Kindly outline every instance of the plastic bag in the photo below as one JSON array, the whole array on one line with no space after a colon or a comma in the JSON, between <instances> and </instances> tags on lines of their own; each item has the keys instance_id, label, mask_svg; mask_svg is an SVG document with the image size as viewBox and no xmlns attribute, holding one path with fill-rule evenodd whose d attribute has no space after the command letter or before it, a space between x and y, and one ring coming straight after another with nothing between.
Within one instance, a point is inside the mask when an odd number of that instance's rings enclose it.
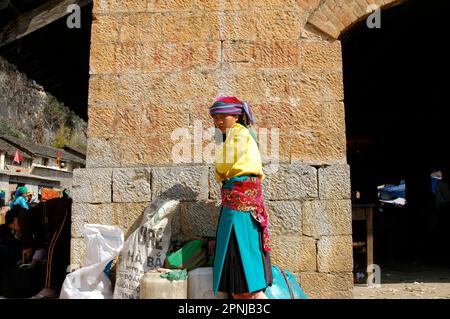
<instances>
[{"instance_id":1,"label":"plastic bag","mask_svg":"<svg viewBox=\"0 0 450 319\"><path fill-rule=\"evenodd\" d=\"M140 295L139 286L141 277L150 269L156 269L162 267L165 259L166 253L169 247L171 234L171 223L174 213L179 205L179 201L160 198L151 202L145 211L140 225L138 229L132 233L126 241L117 266L116 279L114 294L114 299L139 299Z\"/></svg>"},{"instance_id":2,"label":"plastic bag","mask_svg":"<svg viewBox=\"0 0 450 319\"><path fill-rule=\"evenodd\" d=\"M178 280L187 280L188 276L187 270L185 269L181 269L183 270L176 270L164 273L160 275L161 278L165 278L169 280L169 281Z\"/></svg>"},{"instance_id":3,"label":"plastic bag","mask_svg":"<svg viewBox=\"0 0 450 319\"><path fill-rule=\"evenodd\" d=\"M173 269L183 269L192 270L196 268L206 266L208 263L207 250L206 246L208 241L205 239L203 240L193 240L189 242L180 249L167 255L166 264L166 268Z\"/></svg>"},{"instance_id":4,"label":"plastic bag","mask_svg":"<svg viewBox=\"0 0 450 319\"><path fill-rule=\"evenodd\" d=\"M124 242L124 235L122 230L116 226L112 226L92 224L86 224L84 227L84 235L86 246L86 252L84 258L83 264L81 268L67 275L62 287L60 295L60 299L110 299L113 295L113 291L111 281L104 271L105 267L121 252Z\"/></svg>"},{"instance_id":5,"label":"plastic bag","mask_svg":"<svg viewBox=\"0 0 450 319\"><path fill-rule=\"evenodd\" d=\"M300 286L297 282L293 274L287 270L274 265L272 267L273 281L272 285L266 288L265 294L268 299L308 299L307 295L303 292Z\"/></svg>"}]
</instances>

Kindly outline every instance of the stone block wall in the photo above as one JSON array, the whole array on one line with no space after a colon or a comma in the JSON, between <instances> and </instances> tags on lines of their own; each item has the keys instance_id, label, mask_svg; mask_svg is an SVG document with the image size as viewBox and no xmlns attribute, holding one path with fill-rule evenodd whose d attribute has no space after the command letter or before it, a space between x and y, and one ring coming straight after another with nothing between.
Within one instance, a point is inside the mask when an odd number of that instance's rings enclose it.
<instances>
[{"instance_id":1,"label":"stone block wall","mask_svg":"<svg viewBox=\"0 0 450 319\"><path fill-rule=\"evenodd\" d=\"M352 273L351 227L349 169L347 165L334 165L318 168L302 164L281 164L276 174L269 175L263 183L264 198L270 217L270 231L272 243L272 263L288 269L298 275L305 290L312 297L351 297ZM75 170L73 188L72 263L79 264L82 260L84 245L82 234L84 223L97 223L120 226L127 235L135 229L148 202L159 196L172 197L181 200L180 209L176 212L171 226L173 237L214 236L219 216L220 202L219 186L213 178L213 167L204 165L179 167L170 166L125 168L92 168ZM335 192L334 187L340 190Z\"/></svg>"},{"instance_id":2,"label":"stone block wall","mask_svg":"<svg viewBox=\"0 0 450 319\"><path fill-rule=\"evenodd\" d=\"M214 235L220 200L219 188L214 179L212 168L205 155L207 148L206 132L212 125L207 108L218 95L234 95L250 103L256 116L256 130L260 133L268 130L269 138L260 140L260 149L266 161L267 178L263 183L264 198L271 217L272 259L273 263L287 268L296 274L305 291L313 298L352 298L352 257L350 175L346 159L346 150L341 45L338 35L369 14L366 9L371 4L370 0L133 0L94 0L90 67L87 169L75 171L73 196L74 200L72 260L76 262L82 255L81 226L87 222L103 222L120 225L129 233L149 201L159 196L175 196L183 201L172 225L175 233L183 235ZM189 135L183 140L188 146L183 153L187 158L174 151L180 129ZM399 0L375 0L375 4L382 6L394 4ZM274 158L279 170L268 169Z\"/></svg>"},{"instance_id":3,"label":"stone block wall","mask_svg":"<svg viewBox=\"0 0 450 319\"><path fill-rule=\"evenodd\" d=\"M315 165L345 163L344 113L343 102L341 47L339 41L328 41L310 36L304 26L309 16L319 1L239 1L235 0L211 1L202 0L174 1L131 0L127 1L94 1L94 19L92 28L89 99L88 155L87 167L121 167L140 166L144 164L161 165L171 164L171 133L178 128L192 128L194 121L201 121L204 127L212 126L206 110L215 97L221 94L233 94L251 103L257 118L257 128L280 129L280 161L287 163L294 161Z\"/></svg>"}]
</instances>

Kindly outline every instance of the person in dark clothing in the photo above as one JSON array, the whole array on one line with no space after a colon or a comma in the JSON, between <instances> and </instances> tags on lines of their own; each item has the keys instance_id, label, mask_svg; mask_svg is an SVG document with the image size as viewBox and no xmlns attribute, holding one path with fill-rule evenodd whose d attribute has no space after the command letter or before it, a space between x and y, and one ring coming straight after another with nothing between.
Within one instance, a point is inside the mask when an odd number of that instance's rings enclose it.
<instances>
[{"instance_id":1,"label":"person in dark clothing","mask_svg":"<svg viewBox=\"0 0 450 319\"><path fill-rule=\"evenodd\" d=\"M56 198L40 203L27 211L17 205L7 213L7 225L17 233L21 239L24 263L31 260L31 266L44 258L46 250L47 256L44 288L33 298L56 298L58 295L66 275L66 270L70 263L70 240L71 218L71 206L72 200L69 198Z\"/></svg>"},{"instance_id":2,"label":"person in dark clothing","mask_svg":"<svg viewBox=\"0 0 450 319\"><path fill-rule=\"evenodd\" d=\"M10 228L5 224L0 225L0 296L4 295L5 286L7 283L7 278L10 272L10 270L16 267L17 263L21 261L21 253L22 253L20 241L16 238Z\"/></svg>"},{"instance_id":3,"label":"person in dark clothing","mask_svg":"<svg viewBox=\"0 0 450 319\"><path fill-rule=\"evenodd\" d=\"M435 197L435 204L437 216L438 233L439 243L441 243L441 249L445 251L450 244L450 240L448 235L448 231L450 224L450 169L447 167L441 170L442 177L441 178L437 185ZM444 253L445 262L450 265L450 255Z\"/></svg>"},{"instance_id":4,"label":"person in dark clothing","mask_svg":"<svg viewBox=\"0 0 450 319\"><path fill-rule=\"evenodd\" d=\"M441 214L449 215L450 201L450 168L446 168L441 170L442 177L440 181L438 182L436 192L435 198L436 206L437 211Z\"/></svg>"}]
</instances>

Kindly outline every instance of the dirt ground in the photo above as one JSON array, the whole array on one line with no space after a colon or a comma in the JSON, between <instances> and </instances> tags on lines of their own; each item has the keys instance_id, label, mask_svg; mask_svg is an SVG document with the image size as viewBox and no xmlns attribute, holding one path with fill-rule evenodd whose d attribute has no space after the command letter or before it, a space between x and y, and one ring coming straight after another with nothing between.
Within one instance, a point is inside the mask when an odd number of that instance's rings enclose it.
<instances>
[{"instance_id":1,"label":"dirt ground","mask_svg":"<svg viewBox=\"0 0 450 319\"><path fill-rule=\"evenodd\" d=\"M392 265L381 268L381 287L377 288L373 287L368 287L367 284L355 284L353 291L354 299L450 299L450 267L442 265L422 265L411 263L413 264Z\"/></svg>"},{"instance_id":2,"label":"dirt ground","mask_svg":"<svg viewBox=\"0 0 450 319\"><path fill-rule=\"evenodd\" d=\"M368 287L367 284L359 283L354 285L353 294L353 299L450 299L450 264L446 265L442 263L438 265L426 265L413 263L407 264L400 264L396 263L391 265L381 265L381 286L378 288L372 287ZM0 299L4 299L1 295Z\"/></svg>"}]
</instances>

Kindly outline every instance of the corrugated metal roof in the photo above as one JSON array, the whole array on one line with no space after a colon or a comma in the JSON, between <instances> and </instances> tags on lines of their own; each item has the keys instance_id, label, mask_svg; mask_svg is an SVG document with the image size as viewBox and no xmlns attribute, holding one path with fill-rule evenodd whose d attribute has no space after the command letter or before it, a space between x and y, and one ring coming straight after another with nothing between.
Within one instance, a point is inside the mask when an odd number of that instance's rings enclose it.
<instances>
[{"instance_id":1,"label":"corrugated metal roof","mask_svg":"<svg viewBox=\"0 0 450 319\"><path fill-rule=\"evenodd\" d=\"M2 139L0 139L0 151L2 151L6 152L7 155L11 155L14 156L16 151L18 148L13 145ZM24 158L30 158L32 157L21 149L19 149L19 151Z\"/></svg>"},{"instance_id":2,"label":"corrugated metal roof","mask_svg":"<svg viewBox=\"0 0 450 319\"><path fill-rule=\"evenodd\" d=\"M17 172L5 170L0 170L0 174L5 175L12 176L29 178L39 180L55 182L61 182L61 180L53 177L50 177L35 175L23 172Z\"/></svg>"},{"instance_id":3,"label":"corrugated metal roof","mask_svg":"<svg viewBox=\"0 0 450 319\"><path fill-rule=\"evenodd\" d=\"M64 146L63 149L72 154L82 158L85 159L86 159L86 152L81 149L69 146Z\"/></svg>"},{"instance_id":4,"label":"corrugated metal roof","mask_svg":"<svg viewBox=\"0 0 450 319\"><path fill-rule=\"evenodd\" d=\"M27 151L31 154L35 156L39 156L56 159L58 155L58 151L62 152L61 153L61 161L69 161L77 163L85 164L85 160L82 159L64 150L48 146L32 143L18 138L0 135L0 139L4 140L4 141L9 143L13 146L17 146Z\"/></svg>"}]
</instances>

